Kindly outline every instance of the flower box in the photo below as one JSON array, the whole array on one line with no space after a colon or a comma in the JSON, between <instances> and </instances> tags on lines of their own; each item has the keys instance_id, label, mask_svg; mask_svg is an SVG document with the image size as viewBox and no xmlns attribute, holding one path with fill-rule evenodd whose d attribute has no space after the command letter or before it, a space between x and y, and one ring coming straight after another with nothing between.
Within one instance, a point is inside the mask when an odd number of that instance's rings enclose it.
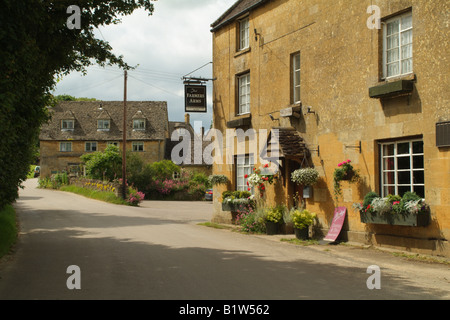
<instances>
[{"instance_id":1,"label":"flower box","mask_svg":"<svg viewBox=\"0 0 450 320\"><path fill-rule=\"evenodd\" d=\"M372 224L397 225L402 226L420 226L424 227L429 225L430 221L430 212L412 213L407 212L403 213L393 213L389 212L382 214L375 212L369 212L360 211L361 223Z\"/></svg>"}]
</instances>

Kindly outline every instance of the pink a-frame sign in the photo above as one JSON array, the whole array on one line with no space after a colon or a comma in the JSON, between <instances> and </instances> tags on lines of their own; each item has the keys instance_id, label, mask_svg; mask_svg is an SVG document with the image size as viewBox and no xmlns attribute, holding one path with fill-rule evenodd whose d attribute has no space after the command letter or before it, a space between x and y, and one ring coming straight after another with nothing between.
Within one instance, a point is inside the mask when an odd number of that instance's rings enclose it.
<instances>
[{"instance_id":1,"label":"pink a-frame sign","mask_svg":"<svg viewBox=\"0 0 450 320\"><path fill-rule=\"evenodd\" d=\"M334 242L338 237L342 229L345 220L346 212L347 211L346 207L336 207L335 210L333 219L332 224L327 235L324 239L324 240Z\"/></svg>"}]
</instances>

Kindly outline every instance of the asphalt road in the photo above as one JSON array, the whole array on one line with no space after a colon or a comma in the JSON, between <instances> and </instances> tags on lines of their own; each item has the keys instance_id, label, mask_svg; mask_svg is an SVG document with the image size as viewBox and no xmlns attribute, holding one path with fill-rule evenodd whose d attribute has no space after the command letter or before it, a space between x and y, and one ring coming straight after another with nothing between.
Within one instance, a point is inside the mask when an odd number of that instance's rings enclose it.
<instances>
[{"instance_id":1,"label":"asphalt road","mask_svg":"<svg viewBox=\"0 0 450 320\"><path fill-rule=\"evenodd\" d=\"M65 192L36 189L36 178L24 182L25 189L20 191L20 197L15 205L20 223L20 238L13 254L0 262L0 299L90 299L217 300L372 299L450 299L450 269L447 265L408 261L377 250L339 245L298 246L279 241L278 237L246 235L235 232L210 228L197 224L211 219L212 207L211 202L163 202L145 201L141 207L130 207L109 204ZM371 275L366 272L372 264L380 267L380 289L369 289L366 282ZM76 265L80 271L67 273L67 267ZM70 284L80 284L80 289L68 289L68 278Z\"/></svg>"}]
</instances>

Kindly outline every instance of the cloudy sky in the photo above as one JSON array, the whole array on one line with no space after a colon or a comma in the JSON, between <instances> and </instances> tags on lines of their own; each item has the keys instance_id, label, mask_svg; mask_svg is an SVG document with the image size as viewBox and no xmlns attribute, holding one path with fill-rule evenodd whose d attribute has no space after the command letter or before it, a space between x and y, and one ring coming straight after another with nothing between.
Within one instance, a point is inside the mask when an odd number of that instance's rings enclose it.
<instances>
[{"instance_id":1,"label":"cloudy sky","mask_svg":"<svg viewBox=\"0 0 450 320\"><path fill-rule=\"evenodd\" d=\"M139 65L137 69L129 71L127 86L127 101L168 101L169 121L184 121L184 85L181 77L203 66L207 65L190 75L212 79L212 37L210 25L234 4L236 0L159 0L154 3L155 10L151 17L144 11L136 11L130 16L123 17L121 24L99 28L96 32L97 38L107 40L113 48L113 52L117 55L123 55L126 62L131 66ZM123 101L123 71L115 67L102 68L98 66L93 66L88 69L88 73L85 77L78 73L73 73L63 78L58 84L54 92L55 95L66 94L78 97L85 97L108 101ZM191 113L191 124L195 121L202 121L204 127L209 128L212 118L212 83L210 80L207 84L208 90L208 113Z\"/></svg>"}]
</instances>

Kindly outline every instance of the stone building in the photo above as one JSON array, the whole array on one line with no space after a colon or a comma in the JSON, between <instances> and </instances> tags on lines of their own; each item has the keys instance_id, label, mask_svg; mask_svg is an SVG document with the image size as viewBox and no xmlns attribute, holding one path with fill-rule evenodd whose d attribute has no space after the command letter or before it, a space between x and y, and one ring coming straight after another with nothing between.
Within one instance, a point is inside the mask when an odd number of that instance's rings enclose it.
<instances>
[{"instance_id":1,"label":"stone building","mask_svg":"<svg viewBox=\"0 0 450 320\"><path fill-rule=\"evenodd\" d=\"M349 240L431 254L450 256L448 241L450 237L450 103L449 24L450 3L444 0L428 1L417 0L357 1L293 0L239 0L212 24L214 89L213 126L224 134L229 129L255 130L257 134L277 128L285 138L280 143L281 168L277 182L267 187L266 200L268 205L283 203L290 207L297 187L290 179L291 172L302 166L314 166L320 173L320 179L309 198L303 199L308 209L318 214L319 223L324 235L330 227L335 207L347 207L347 216L341 236ZM370 190L384 196L412 191L424 198L430 207L431 218L427 226L382 225L362 222L358 211L352 209L353 203L360 203ZM245 151L229 150L239 161L213 165L213 174L226 174L232 182L228 186L217 186L214 191L214 221L229 222L232 214L221 210L221 193L227 189L246 189L244 175L260 164L259 155L251 153L248 147ZM342 196L334 200L333 174L339 163L349 158L362 179L357 183L342 182Z\"/></svg>"},{"instance_id":2,"label":"stone building","mask_svg":"<svg viewBox=\"0 0 450 320\"><path fill-rule=\"evenodd\" d=\"M103 151L110 144L117 145L122 151L123 131L123 102L103 101L86 102L82 101L62 102L50 110L52 117L49 123L42 126L40 136L40 154L41 176L47 176L57 172L65 171L75 174L81 174L80 169L81 162L80 156L88 152ZM168 118L167 103L148 101L143 102L129 101L127 105L127 149L140 155L146 163L164 160L166 141L168 137Z\"/></svg>"}]
</instances>

